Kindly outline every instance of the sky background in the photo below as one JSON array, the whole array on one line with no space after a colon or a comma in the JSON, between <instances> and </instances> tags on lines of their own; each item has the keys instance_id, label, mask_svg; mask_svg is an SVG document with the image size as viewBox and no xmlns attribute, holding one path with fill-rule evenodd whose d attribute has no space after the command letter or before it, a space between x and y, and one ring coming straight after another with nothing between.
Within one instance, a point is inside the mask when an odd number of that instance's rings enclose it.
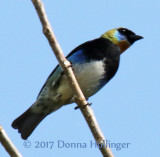
<instances>
[{"instance_id":1,"label":"sky background","mask_svg":"<svg viewBox=\"0 0 160 157\"><path fill-rule=\"evenodd\" d=\"M47 14L56 36L66 56L72 49L84 42L98 37L106 31L114 28L123 26L132 30L136 33L143 36L143 40L138 41L124 53L121 56L120 67L115 77L98 93L88 100L93 103L91 107L93 109L98 122L106 138L112 143L130 143L129 148L124 148L118 151L114 148L111 149L116 157L149 157L158 155L160 147L160 64L160 54L159 50L160 34L160 4L159 0L136 0L132 1L124 0L101 0L61 1L43 0ZM31 1L26 1L15 0L13 1L0 1L0 16L1 26L0 33L0 87L0 123L8 134L15 145L24 157L32 156L47 157L53 156L58 157L66 156L71 157L91 156L96 157L101 155L100 151L96 148L90 146L90 141L94 142L94 139L79 109L74 111L75 104L66 106L44 119L28 139L31 143L31 148L25 148L24 142L16 130L11 127L12 121L25 111L35 100L40 90L48 76L57 64L57 61L47 41L42 32L42 28L38 17ZM58 141L62 140L65 143L86 143L87 148L58 148ZM7 157L9 156L0 144L0 157ZM54 142L52 149L46 147L49 142ZM36 148L38 142L42 145ZM45 141L45 148L42 148Z\"/></svg>"}]
</instances>

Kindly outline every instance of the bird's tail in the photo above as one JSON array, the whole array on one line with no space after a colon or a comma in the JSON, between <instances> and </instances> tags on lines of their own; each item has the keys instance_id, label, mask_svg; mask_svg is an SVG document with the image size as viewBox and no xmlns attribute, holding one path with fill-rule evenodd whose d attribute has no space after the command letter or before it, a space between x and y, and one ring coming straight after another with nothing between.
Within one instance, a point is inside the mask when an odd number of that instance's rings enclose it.
<instances>
[{"instance_id":1,"label":"bird's tail","mask_svg":"<svg viewBox=\"0 0 160 157\"><path fill-rule=\"evenodd\" d=\"M31 111L30 107L29 109L16 119L13 121L12 126L13 128L18 129L18 132L22 134L21 135L22 139L27 139L36 127L47 115L48 114L40 113L35 113L31 112Z\"/></svg>"}]
</instances>

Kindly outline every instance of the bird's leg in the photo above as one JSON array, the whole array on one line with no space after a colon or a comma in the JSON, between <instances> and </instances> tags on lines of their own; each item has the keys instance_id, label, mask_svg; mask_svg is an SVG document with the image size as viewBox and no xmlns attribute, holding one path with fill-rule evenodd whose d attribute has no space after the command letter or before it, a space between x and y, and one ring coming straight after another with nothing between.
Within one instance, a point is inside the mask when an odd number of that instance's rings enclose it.
<instances>
[{"instance_id":1,"label":"bird's leg","mask_svg":"<svg viewBox=\"0 0 160 157\"><path fill-rule=\"evenodd\" d=\"M87 106L91 106L93 104L91 103L88 103L82 107L85 108ZM74 108L76 110L80 108L81 107L77 106ZM87 98L86 100L88 100Z\"/></svg>"}]
</instances>

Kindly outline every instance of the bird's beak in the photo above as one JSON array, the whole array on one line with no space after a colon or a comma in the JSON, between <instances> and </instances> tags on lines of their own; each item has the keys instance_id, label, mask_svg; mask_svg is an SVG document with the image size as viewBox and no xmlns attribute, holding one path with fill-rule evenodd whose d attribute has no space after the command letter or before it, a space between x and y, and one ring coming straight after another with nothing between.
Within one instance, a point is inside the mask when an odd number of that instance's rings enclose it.
<instances>
[{"instance_id":1,"label":"bird's beak","mask_svg":"<svg viewBox=\"0 0 160 157\"><path fill-rule=\"evenodd\" d=\"M131 35L131 38L135 41L142 39L143 39L143 37L138 35Z\"/></svg>"}]
</instances>

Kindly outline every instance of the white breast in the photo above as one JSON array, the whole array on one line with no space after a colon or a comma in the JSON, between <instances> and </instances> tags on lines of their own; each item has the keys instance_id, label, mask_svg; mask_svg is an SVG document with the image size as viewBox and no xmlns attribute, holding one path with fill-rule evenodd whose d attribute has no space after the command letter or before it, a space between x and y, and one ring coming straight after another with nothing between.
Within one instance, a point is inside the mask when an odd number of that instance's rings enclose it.
<instances>
[{"instance_id":1,"label":"white breast","mask_svg":"<svg viewBox=\"0 0 160 157\"><path fill-rule=\"evenodd\" d=\"M100 79L102 79L103 75L105 72L104 62L102 61L92 61L92 62L81 64L81 66L78 65L80 64L75 64L73 67L76 77L79 83L81 88L83 91L86 96L87 94L87 97L93 94L94 94L95 90L96 92L97 90L98 85L99 87Z\"/></svg>"},{"instance_id":2,"label":"white breast","mask_svg":"<svg viewBox=\"0 0 160 157\"><path fill-rule=\"evenodd\" d=\"M104 72L105 74L105 69L103 61L92 61L92 62L80 64L74 64L73 67L74 72L78 82L85 96L85 97L89 97L97 92L100 83L100 79L102 79ZM60 80L61 80L60 83L59 87L55 89L54 86L55 83L53 82L55 81L54 77L50 79L54 79L54 81L50 80L51 81L47 81L46 88L44 88L40 95L40 97L51 97L53 102L58 102L58 105L71 103L70 101L72 100L73 94L72 90L67 80L65 75L63 75ZM50 82L52 82L51 84L50 86ZM45 89L47 90L44 90Z\"/></svg>"}]
</instances>

